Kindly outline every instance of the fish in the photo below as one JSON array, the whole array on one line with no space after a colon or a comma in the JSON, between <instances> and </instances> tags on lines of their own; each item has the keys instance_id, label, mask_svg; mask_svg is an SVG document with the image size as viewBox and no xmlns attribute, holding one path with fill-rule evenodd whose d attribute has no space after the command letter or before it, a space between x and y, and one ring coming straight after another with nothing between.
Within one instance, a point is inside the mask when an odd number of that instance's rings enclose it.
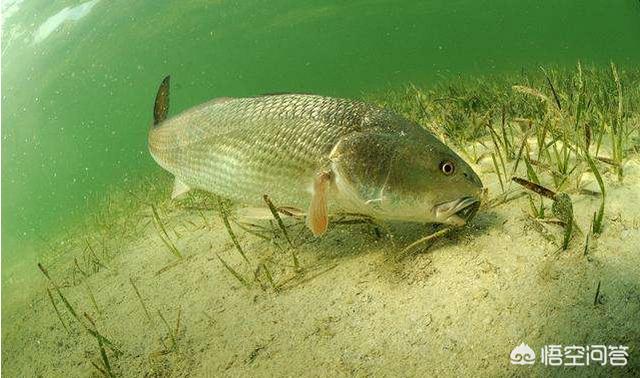
<instances>
[{"instance_id":1,"label":"fish","mask_svg":"<svg viewBox=\"0 0 640 378\"><path fill-rule=\"evenodd\" d=\"M159 86L154 104L153 121L148 134L148 146L151 155L158 165L176 177L171 198L178 198L193 189L203 190L249 207L264 208L263 195L268 195L274 202L305 216L307 226L317 237L327 232L330 215L343 213L360 215L383 221L418 222L462 226L478 211L483 186L479 177L462 158L425 128L388 109L361 101L308 94L277 94L238 98L220 97L190 108L172 117L168 117L170 80L168 75Z\"/></svg>"}]
</instances>

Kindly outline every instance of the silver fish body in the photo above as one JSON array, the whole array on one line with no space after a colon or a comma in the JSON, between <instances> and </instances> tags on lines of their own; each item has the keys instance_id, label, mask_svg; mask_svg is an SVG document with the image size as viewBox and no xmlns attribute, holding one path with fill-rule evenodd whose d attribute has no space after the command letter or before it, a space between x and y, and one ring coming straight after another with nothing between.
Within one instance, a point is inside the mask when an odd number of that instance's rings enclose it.
<instances>
[{"instance_id":1,"label":"silver fish body","mask_svg":"<svg viewBox=\"0 0 640 378\"><path fill-rule=\"evenodd\" d=\"M476 202L481 188L480 180L465 162L427 130L390 111L358 101L303 94L286 94L244 98L221 98L199 105L169 119L163 120L149 132L149 147L152 157L185 187L201 189L249 206L264 206L263 195L268 194L275 204L305 210L315 201L326 202L331 212L338 211L357 213L378 218L428 222L459 223L446 221L455 212ZM433 185L440 182L442 178L426 176L441 175L443 161L458 165L459 179L435 190ZM444 219L434 206L449 203ZM319 177L326 178L326 193L316 194L323 187ZM454 191L449 185L458 185Z\"/></svg>"},{"instance_id":2,"label":"silver fish body","mask_svg":"<svg viewBox=\"0 0 640 378\"><path fill-rule=\"evenodd\" d=\"M275 203L302 208L307 205L313 179L316 173L329 166L329 156L333 148L342 137L362 129L366 116L374 112L365 104L353 101L308 95L273 95L260 97L214 100L186 111L149 132L149 146L151 154L160 165L190 187L206 190L235 201L249 205L264 205L262 195L268 193Z\"/></svg>"}]
</instances>

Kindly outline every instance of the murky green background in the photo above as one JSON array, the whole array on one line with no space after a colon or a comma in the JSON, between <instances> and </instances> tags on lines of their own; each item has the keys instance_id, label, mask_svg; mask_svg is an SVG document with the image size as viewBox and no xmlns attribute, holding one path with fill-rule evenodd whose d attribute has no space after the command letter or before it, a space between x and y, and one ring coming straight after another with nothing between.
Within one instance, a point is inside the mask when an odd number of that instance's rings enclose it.
<instances>
[{"instance_id":1,"label":"murky green background","mask_svg":"<svg viewBox=\"0 0 640 378\"><path fill-rule=\"evenodd\" d=\"M119 187L157 168L146 151L146 138L156 87L165 74L172 74L172 113L213 97L253 95L266 92L310 92L334 96L352 96L410 82L424 84L459 74L489 74L535 68L539 65L575 65L578 59L584 63L605 64L612 60L622 67L640 64L640 2L633 0L546 1L536 0L329 1L143 1L97 0L90 1L10 0L2 1L2 262L25 258L47 236L71 223L111 187Z\"/></svg>"}]
</instances>

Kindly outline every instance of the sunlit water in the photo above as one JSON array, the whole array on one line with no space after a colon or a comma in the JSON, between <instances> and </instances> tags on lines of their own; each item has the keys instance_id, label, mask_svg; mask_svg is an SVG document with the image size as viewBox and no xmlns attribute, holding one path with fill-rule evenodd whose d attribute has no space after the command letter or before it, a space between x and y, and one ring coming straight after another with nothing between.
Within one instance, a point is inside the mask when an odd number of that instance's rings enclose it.
<instances>
[{"instance_id":1,"label":"sunlit water","mask_svg":"<svg viewBox=\"0 0 640 378\"><path fill-rule=\"evenodd\" d=\"M173 75L171 106L173 113L214 97L253 95L268 92L309 92L334 96L358 96L364 92L405 85L410 82L425 83L460 74L489 74L535 68L539 65L573 65L579 60L585 63L605 64L612 60L624 67L640 64L640 2L628 0L550 1L475 0L471 1L269 1L203 1L141 2L104 0L78 1L15 0L2 2L2 218L3 262L12 262L29 254L40 242L78 218L111 187L119 187L157 169L146 149L146 138L156 86L165 74Z\"/></svg>"}]
</instances>

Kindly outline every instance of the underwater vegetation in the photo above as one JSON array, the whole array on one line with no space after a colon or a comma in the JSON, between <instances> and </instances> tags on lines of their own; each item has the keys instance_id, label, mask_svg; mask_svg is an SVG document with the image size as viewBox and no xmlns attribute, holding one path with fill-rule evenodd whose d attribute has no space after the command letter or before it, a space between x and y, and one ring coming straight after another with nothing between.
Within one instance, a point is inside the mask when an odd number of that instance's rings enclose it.
<instances>
[{"instance_id":1,"label":"underwater vegetation","mask_svg":"<svg viewBox=\"0 0 640 378\"><path fill-rule=\"evenodd\" d=\"M567 194L588 192L601 198L600 207L594 211L592 227L588 232L596 235L602 232L606 198L606 193L601 170L613 171L621 183L624 179L625 162L629 155L640 153L640 131L638 111L640 106L639 72L635 70L620 73L615 64L611 62L609 69L583 67L579 62L574 70L541 68L536 72L523 72L519 75L492 80L480 79L442 83L428 90L421 90L412 84L402 91L391 91L370 99L391 108L428 127L444 140L456 146L469 159L481 167L489 168L497 177L501 194L484 202L485 208L504 203L519 189L509 185L513 181L527 188L533 219L549 222L560 222L565 230L562 247L567 250L573 231L572 203ZM546 219L544 199L550 200L553 219ZM588 185L596 180L597 188Z\"/></svg>"},{"instance_id":2,"label":"underwater vegetation","mask_svg":"<svg viewBox=\"0 0 640 378\"><path fill-rule=\"evenodd\" d=\"M335 268L337 264L317 262L306 247L323 243L307 231L303 218L289 213L265 193L263 199L273 216L270 220L248 222L235 215L238 205L204 192L196 191L179 201L170 201L171 179L163 173L159 173L129 188L116 188L87 218L85 223L68 230L61 239L48 242L38 265L46 285L39 293L57 320L58 336L82 344L86 351L84 360L98 376L129 376L133 368L126 361L143 361L136 371L152 376L164 376L192 363L193 352L184 335L191 319L183 315L183 303L176 303L171 309L157 305L148 298L164 294L154 293L154 280L177 273L181 266L217 264L239 288L219 289L279 294L303 285ZM531 228L553 244L559 253L574 251L589 256L594 240L607 231L607 185L624 186L628 158L640 154L640 70L621 69L613 63L607 68L583 67L579 62L574 69L543 68L506 77L447 80L425 88L414 85L366 95L367 100L387 107L426 127L451 146L486 177L490 177L479 213L488 212L525 196L529 204L528 217ZM387 243L389 251L386 261L393 264L433 247L439 240L464 231L453 227L435 226L423 227L421 235L408 240L398 228L359 215L342 215L331 222L367 235L372 243ZM110 329L118 318L112 318L99 295L94 278L98 273L126 277L123 284L109 288L109 295L133 298L138 321L147 336L135 350L126 350L123 333ZM160 267L149 274L136 271L137 266L117 267L112 263L130 245L151 245ZM598 199L589 229L581 229L575 220L575 204L571 198L578 193ZM345 241L344 233L337 229L332 248L338 250ZM251 364L265 347L258 344L244 363ZM212 240L202 237L216 229L225 230ZM600 284L599 280L593 305L599 304ZM206 314L212 325L216 321Z\"/></svg>"}]
</instances>

